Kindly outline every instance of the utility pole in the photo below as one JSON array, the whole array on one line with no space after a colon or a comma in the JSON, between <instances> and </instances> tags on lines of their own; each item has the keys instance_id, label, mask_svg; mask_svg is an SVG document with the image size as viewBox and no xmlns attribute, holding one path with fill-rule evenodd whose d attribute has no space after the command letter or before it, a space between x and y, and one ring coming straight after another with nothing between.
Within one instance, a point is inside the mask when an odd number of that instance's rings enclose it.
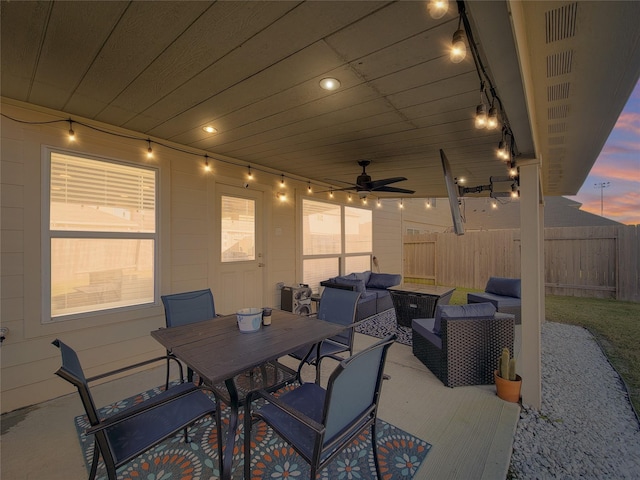
<instances>
[{"instance_id":1,"label":"utility pole","mask_svg":"<svg viewBox=\"0 0 640 480\"><path fill-rule=\"evenodd\" d=\"M602 182L594 184L595 188L600 188L601 194L601 216L603 216L603 192L604 188L606 188L610 186L610 182Z\"/></svg>"}]
</instances>

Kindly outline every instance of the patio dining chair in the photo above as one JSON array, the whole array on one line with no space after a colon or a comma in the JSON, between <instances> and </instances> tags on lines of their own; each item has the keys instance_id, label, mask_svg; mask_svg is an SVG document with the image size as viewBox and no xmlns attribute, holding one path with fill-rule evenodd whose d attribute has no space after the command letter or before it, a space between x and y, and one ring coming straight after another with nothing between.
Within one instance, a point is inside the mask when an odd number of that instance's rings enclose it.
<instances>
[{"instance_id":1,"label":"patio dining chair","mask_svg":"<svg viewBox=\"0 0 640 480\"><path fill-rule=\"evenodd\" d=\"M124 465L184 428L185 442L189 442L187 427L206 415L215 414L217 425L220 425L220 415L215 403L208 395L192 383L182 383L144 401L106 418L99 418L89 387L90 382L158 361L164 361L166 357L160 357L86 379L77 354L73 349L58 339L52 343L61 350L62 364L56 374L76 387L91 426L84 434L94 436L94 449L89 479L93 480L96 475L100 457L102 456L109 480L116 480L118 468Z\"/></svg>"},{"instance_id":2,"label":"patio dining chair","mask_svg":"<svg viewBox=\"0 0 640 480\"><path fill-rule=\"evenodd\" d=\"M166 327L171 327L184 325L212 319L216 316L214 300L210 289L201 290L167 295L161 297L165 310ZM236 380L247 378L249 382L241 381L235 381L237 387L243 386L239 393L256 388L266 388L271 391L277 390L283 386L296 380L296 373L275 360L259 367L261 375L256 375L254 369L237 375ZM226 403L230 401L225 384L212 385L215 394ZM187 381L193 381L193 371L187 366ZM169 381L169 364L167 366L167 386ZM239 401L243 401L242 395Z\"/></svg>"},{"instance_id":3,"label":"patio dining chair","mask_svg":"<svg viewBox=\"0 0 640 480\"><path fill-rule=\"evenodd\" d=\"M262 407L245 415L244 460L244 478L251 479L251 430L254 423L263 420L299 454L310 466L310 479L315 479L318 473L365 431L369 428L377 477L381 478L376 442L376 427L377 411L382 385L384 368L388 350L397 336L393 334L353 356L341 361L329 378L326 390L314 382L305 383L277 398L263 389L250 394L250 400L258 396L266 401Z\"/></svg>"},{"instance_id":4,"label":"patio dining chair","mask_svg":"<svg viewBox=\"0 0 640 480\"><path fill-rule=\"evenodd\" d=\"M350 327L337 335L312 346L306 346L289 354L300 361L298 369L298 381L302 384L301 373L304 364L314 365L316 369L316 383L320 384L321 360L327 357L332 358L340 362L345 358L339 355L346 352L352 356L355 329L356 309L360 295L359 292L349 290L333 288L325 288L322 294L317 315L318 319Z\"/></svg>"},{"instance_id":5,"label":"patio dining chair","mask_svg":"<svg viewBox=\"0 0 640 480\"><path fill-rule=\"evenodd\" d=\"M180 326L211 319L216 316L214 299L210 289L203 289L205 290L192 291L161 296L165 311L166 327ZM193 382L193 370L187 367L187 381ZM170 362L167 361L166 387L168 387L170 374ZM170 356L170 351L166 353Z\"/></svg>"}]
</instances>

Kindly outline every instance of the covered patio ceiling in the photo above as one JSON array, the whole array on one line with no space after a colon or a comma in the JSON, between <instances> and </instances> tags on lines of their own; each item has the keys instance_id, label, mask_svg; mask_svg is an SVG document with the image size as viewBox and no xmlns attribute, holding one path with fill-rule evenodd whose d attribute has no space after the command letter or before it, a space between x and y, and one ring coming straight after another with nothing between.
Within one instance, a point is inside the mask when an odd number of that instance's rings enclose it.
<instances>
[{"instance_id":1,"label":"covered patio ceiling","mask_svg":"<svg viewBox=\"0 0 640 480\"><path fill-rule=\"evenodd\" d=\"M448 13L436 21L429 15L426 1L258 2L254 1L214 2L10 2L2 1L1 96L138 132L146 138L172 142L209 156L223 155L236 160L238 165L252 165L324 185L343 186L329 178L353 183L360 170L356 160L371 159L368 173L375 179L404 175L408 180L395 186L415 190L418 197L446 197L438 150L445 149L456 177L465 177L468 185L487 184L491 175L506 176L506 165L494 153L501 138L500 130L478 130L472 125L481 85L471 55L456 65L449 60L448 51L454 31L458 29L458 6L452 1ZM544 195L569 195L577 193L597 157L640 75L640 2L578 1L484 1L466 3L470 24L484 64L502 102L516 141L517 162L534 158L541 159ZM339 78L342 87L331 92L318 87L324 77ZM219 132L211 136L201 129L212 124Z\"/></svg>"}]
</instances>

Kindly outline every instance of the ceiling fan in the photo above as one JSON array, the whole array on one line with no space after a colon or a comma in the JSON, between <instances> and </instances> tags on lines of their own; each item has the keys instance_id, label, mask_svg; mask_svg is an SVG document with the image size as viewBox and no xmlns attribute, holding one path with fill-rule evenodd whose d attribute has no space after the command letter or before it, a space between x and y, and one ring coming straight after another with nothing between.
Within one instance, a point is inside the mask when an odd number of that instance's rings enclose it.
<instances>
[{"instance_id":1,"label":"ceiling fan","mask_svg":"<svg viewBox=\"0 0 640 480\"><path fill-rule=\"evenodd\" d=\"M332 190L335 191L344 191L355 190L360 198L366 198L367 195L374 192L384 192L408 194L412 194L416 191L389 186L389 184L408 180L404 177L395 177L376 180L372 180L370 175L366 174L366 167L372 162L368 160L358 160L358 165L362 167L362 172L357 178L355 183L351 183L338 180L329 180L349 185L351 186Z\"/></svg>"}]
</instances>

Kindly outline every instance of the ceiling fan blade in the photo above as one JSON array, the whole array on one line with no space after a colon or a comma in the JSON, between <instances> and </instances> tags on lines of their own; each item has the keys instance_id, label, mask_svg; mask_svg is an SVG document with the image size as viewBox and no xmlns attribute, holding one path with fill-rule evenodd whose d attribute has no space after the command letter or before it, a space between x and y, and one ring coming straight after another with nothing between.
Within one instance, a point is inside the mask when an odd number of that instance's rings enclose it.
<instances>
[{"instance_id":1,"label":"ceiling fan blade","mask_svg":"<svg viewBox=\"0 0 640 480\"><path fill-rule=\"evenodd\" d=\"M357 187L357 184L336 179L325 178L324 181L324 182L329 183L340 183L345 185L349 185L353 188Z\"/></svg>"},{"instance_id":2,"label":"ceiling fan blade","mask_svg":"<svg viewBox=\"0 0 640 480\"><path fill-rule=\"evenodd\" d=\"M411 190L394 187L384 186L377 188L371 190L374 192L389 192L398 193L413 194L416 192L412 190Z\"/></svg>"},{"instance_id":3,"label":"ceiling fan blade","mask_svg":"<svg viewBox=\"0 0 640 480\"><path fill-rule=\"evenodd\" d=\"M371 189L378 189L378 188L389 184L407 180L407 178L403 177L392 177L394 178L389 178L372 181L368 182L367 186Z\"/></svg>"}]
</instances>

